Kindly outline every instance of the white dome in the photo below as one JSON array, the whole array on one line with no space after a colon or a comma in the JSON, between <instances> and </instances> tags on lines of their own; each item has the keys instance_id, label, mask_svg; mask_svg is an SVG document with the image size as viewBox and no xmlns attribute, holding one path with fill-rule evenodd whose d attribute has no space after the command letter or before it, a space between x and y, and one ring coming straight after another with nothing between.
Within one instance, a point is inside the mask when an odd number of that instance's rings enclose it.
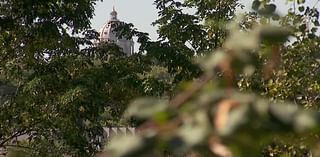
<instances>
[{"instance_id":1,"label":"white dome","mask_svg":"<svg viewBox=\"0 0 320 157\"><path fill-rule=\"evenodd\" d=\"M134 44L133 40L129 40L124 38L121 38L117 37L116 32L114 32L114 29L118 26L122 24L124 24L124 22L121 22L117 17L117 13L113 7L113 11L110 14L110 18L104 25L100 30L100 38L99 36L100 42L109 42L116 43L121 49L122 47L123 52L128 55L132 55L134 50Z\"/></svg>"}]
</instances>

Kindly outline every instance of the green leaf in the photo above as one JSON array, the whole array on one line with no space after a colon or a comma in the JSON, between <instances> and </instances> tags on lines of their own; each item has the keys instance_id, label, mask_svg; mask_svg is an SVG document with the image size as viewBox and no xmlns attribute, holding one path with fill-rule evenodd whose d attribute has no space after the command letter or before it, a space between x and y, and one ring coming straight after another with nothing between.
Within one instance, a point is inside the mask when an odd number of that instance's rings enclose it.
<instances>
[{"instance_id":1,"label":"green leaf","mask_svg":"<svg viewBox=\"0 0 320 157\"><path fill-rule=\"evenodd\" d=\"M276 11L276 7L277 8L275 4L268 4L270 5L266 5L266 11L270 14Z\"/></svg>"},{"instance_id":2,"label":"green leaf","mask_svg":"<svg viewBox=\"0 0 320 157\"><path fill-rule=\"evenodd\" d=\"M318 29L317 27L313 27L312 29L311 27L311 32L314 33L316 33Z\"/></svg>"},{"instance_id":3,"label":"green leaf","mask_svg":"<svg viewBox=\"0 0 320 157\"><path fill-rule=\"evenodd\" d=\"M258 13L265 16L270 17L276 10L276 5L274 4L266 4L268 5L263 6L265 7L259 8Z\"/></svg>"},{"instance_id":4,"label":"green leaf","mask_svg":"<svg viewBox=\"0 0 320 157\"><path fill-rule=\"evenodd\" d=\"M260 0L254 0L252 3L252 9L257 11L259 8L261 4Z\"/></svg>"},{"instance_id":5,"label":"green leaf","mask_svg":"<svg viewBox=\"0 0 320 157\"><path fill-rule=\"evenodd\" d=\"M301 13L302 12L305 10L304 6L299 6L298 9Z\"/></svg>"},{"instance_id":6,"label":"green leaf","mask_svg":"<svg viewBox=\"0 0 320 157\"><path fill-rule=\"evenodd\" d=\"M307 25L305 24L303 24L299 26L299 30L302 32L305 32L307 27Z\"/></svg>"}]
</instances>

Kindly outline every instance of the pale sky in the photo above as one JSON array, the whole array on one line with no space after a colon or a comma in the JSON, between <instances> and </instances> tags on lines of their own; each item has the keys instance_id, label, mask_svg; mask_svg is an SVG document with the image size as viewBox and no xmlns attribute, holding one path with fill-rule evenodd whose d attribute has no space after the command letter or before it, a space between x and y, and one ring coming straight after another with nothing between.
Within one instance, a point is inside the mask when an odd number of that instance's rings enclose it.
<instances>
[{"instance_id":1,"label":"pale sky","mask_svg":"<svg viewBox=\"0 0 320 157\"><path fill-rule=\"evenodd\" d=\"M129 22L127 23L132 23L141 31L150 33L149 34L152 39L156 39L157 37L156 28L154 28L151 24L157 17L157 11L154 5L151 4L153 4L153 0L105 0L102 2L98 2L95 8L95 16L92 21L92 27L98 31L109 18L109 15L112 10L113 6L115 6L115 8L118 13L118 18L122 21Z\"/></svg>"},{"instance_id":2,"label":"pale sky","mask_svg":"<svg viewBox=\"0 0 320 157\"><path fill-rule=\"evenodd\" d=\"M112 10L113 6L115 6L115 8L118 13L118 18L122 21L128 22L129 23L133 23L140 31L147 32L150 34L151 39L156 39L157 37L156 28L150 25L152 22L157 19L157 10L153 4L153 0L105 0L102 2L97 2L97 5L95 7L95 16L92 20L92 27L98 31L109 18L109 15ZM275 0L278 6L277 11L284 14L287 10L288 6L285 5L286 0ZM309 6L312 6L320 0L305 0ZM250 9L252 0L243 0L244 5L248 6ZM317 4L318 9L320 4ZM279 6L279 1L281 3Z\"/></svg>"}]
</instances>

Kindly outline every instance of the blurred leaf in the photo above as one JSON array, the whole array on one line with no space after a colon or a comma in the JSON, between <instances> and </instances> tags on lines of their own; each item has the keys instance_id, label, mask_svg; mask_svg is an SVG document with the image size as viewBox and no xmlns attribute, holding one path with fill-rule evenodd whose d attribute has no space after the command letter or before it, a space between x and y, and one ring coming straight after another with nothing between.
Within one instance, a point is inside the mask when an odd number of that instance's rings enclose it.
<instances>
[{"instance_id":1,"label":"blurred leaf","mask_svg":"<svg viewBox=\"0 0 320 157\"><path fill-rule=\"evenodd\" d=\"M319 123L319 115L314 114L316 113L301 111L295 117L294 122L295 130L298 132L303 132L313 128Z\"/></svg>"},{"instance_id":2,"label":"blurred leaf","mask_svg":"<svg viewBox=\"0 0 320 157\"><path fill-rule=\"evenodd\" d=\"M207 138L209 133L210 133L210 127L206 112L200 110L200 111L195 112L191 118L183 120L186 122L177 130L177 135L182 138L182 140L186 143L189 148L195 146L193 145L197 145L203 141Z\"/></svg>"},{"instance_id":3,"label":"blurred leaf","mask_svg":"<svg viewBox=\"0 0 320 157\"><path fill-rule=\"evenodd\" d=\"M282 42L286 41L288 36L292 34L292 31L288 28L279 27L275 27L265 26L266 27L262 27L261 30L260 37L264 40L268 41L272 43Z\"/></svg>"},{"instance_id":4,"label":"blurred leaf","mask_svg":"<svg viewBox=\"0 0 320 157\"><path fill-rule=\"evenodd\" d=\"M206 72L212 73L214 68L219 64L225 60L226 60L228 56L227 56L225 52L221 51L217 51L217 52L209 54L209 56L202 61L201 62L200 64Z\"/></svg>"},{"instance_id":5,"label":"blurred leaf","mask_svg":"<svg viewBox=\"0 0 320 157\"><path fill-rule=\"evenodd\" d=\"M298 107L294 105L290 104L271 104L270 107L270 113L278 119L285 124L290 125L293 123L294 119L294 117L298 111Z\"/></svg>"},{"instance_id":6,"label":"blurred leaf","mask_svg":"<svg viewBox=\"0 0 320 157\"><path fill-rule=\"evenodd\" d=\"M219 129L218 130L220 135L223 136L232 136L232 132L233 134L239 127L248 122L249 118L248 120L249 106L246 104L241 104L240 106L235 109L231 111L230 112L227 119L226 123L227 124Z\"/></svg>"},{"instance_id":7,"label":"blurred leaf","mask_svg":"<svg viewBox=\"0 0 320 157\"><path fill-rule=\"evenodd\" d=\"M258 0L254 0L252 4L252 9L254 10L258 10L261 4L262 3Z\"/></svg>"},{"instance_id":8,"label":"blurred leaf","mask_svg":"<svg viewBox=\"0 0 320 157\"><path fill-rule=\"evenodd\" d=\"M303 7L305 6L299 6L298 9L300 12L303 12L305 8Z\"/></svg>"},{"instance_id":9,"label":"blurred leaf","mask_svg":"<svg viewBox=\"0 0 320 157\"><path fill-rule=\"evenodd\" d=\"M297 0L298 4L304 4L305 2L305 0Z\"/></svg>"},{"instance_id":10,"label":"blurred leaf","mask_svg":"<svg viewBox=\"0 0 320 157\"><path fill-rule=\"evenodd\" d=\"M158 113L164 111L168 108L167 101L163 100L159 100L152 98L141 98L132 102L129 106L126 112L126 116L128 117L132 117L132 116L140 118L149 118L155 116L157 112Z\"/></svg>"},{"instance_id":11,"label":"blurred leaf","mask_svg":"<svg viewBox=\"0 0 320 157\"><path fill-rule=\"evenodd\" d=\"M125 136L117 136L113 138L107 146L105 150L113 155L113 157L129 157L140 151L144 146L144 142L142 138L138 136L132 135L129 135Z\"/></svg>"}]
</instances>

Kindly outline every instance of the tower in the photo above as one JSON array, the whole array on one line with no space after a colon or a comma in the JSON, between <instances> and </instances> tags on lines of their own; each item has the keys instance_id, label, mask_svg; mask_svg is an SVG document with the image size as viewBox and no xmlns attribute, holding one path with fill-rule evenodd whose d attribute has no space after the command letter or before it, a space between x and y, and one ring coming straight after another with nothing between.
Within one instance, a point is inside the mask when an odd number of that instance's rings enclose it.
<instances>
[{"instance_id":1,"label":"tower","mask_svg":"<svg viewBox=\"0 0 320 157\"><path fill-rule=\"evenodd\" d=\"M122 50L125 54L129 56L133 54L134 50L134 43L132 39L126 39L125 37L121 37L121 38L117 36L115 31L114 31L116 27L122 24L124 24L124 22L120 21L117 17L118 14L114 7L110 15L109 19L100 30L99 33L100 33L99 40L100 38L100 42L108 42L117 44Z\"/></svg>"}]
</instances>

